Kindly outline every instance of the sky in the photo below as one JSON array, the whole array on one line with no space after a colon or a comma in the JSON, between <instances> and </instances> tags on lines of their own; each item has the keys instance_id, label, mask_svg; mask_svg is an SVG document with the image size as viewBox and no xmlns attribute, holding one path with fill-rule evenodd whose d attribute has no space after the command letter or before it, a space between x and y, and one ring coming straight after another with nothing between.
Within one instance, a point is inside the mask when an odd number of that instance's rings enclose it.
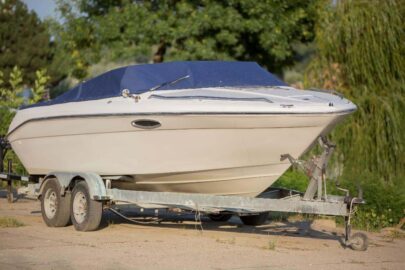
<instances>
[{"instance_id":1,"label":"sky","mask_svg":"<svg viewBox=\"0 0 405 270\"><path fill-rule=\"evenodd\" d=\"M34 10L40 18L42 20L46 18L47 17L53 17L57 19L58 19L56 10L56 5L55 0L22 0L28 7L30 10Z\"/></svg>"}]
</instances>

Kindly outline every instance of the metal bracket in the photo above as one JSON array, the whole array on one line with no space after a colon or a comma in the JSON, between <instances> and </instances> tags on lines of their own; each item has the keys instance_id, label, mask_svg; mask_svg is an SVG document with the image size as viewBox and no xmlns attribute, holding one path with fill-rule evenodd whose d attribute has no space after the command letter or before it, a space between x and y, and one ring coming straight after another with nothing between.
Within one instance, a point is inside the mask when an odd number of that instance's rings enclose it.
<instances>
[{"instance_id":1,"label":"metal bracket","mask_svg":"<svg viewBox=\"0 0 405 270\"><path fill-rule=\"evenodd\" d=\"M140 96L135 94L131 94L129 89L123 89L121 93L124 98L133 98L135 102L140 102L138 101L142 98Z\"/></svg>"},{"instance_id":2,"label":"metal bracket","mask_svg":"<svg viewBox=\"0 0 405 270\"><path fill-rule=\"evenodd\" d=\"M308 185L307 189L303 197L304 200L310 200L314 199L316 194L317 199L320 200L325 196L327 196L326 191L326 181L325 174L327 165L334 150L336 145L328 141L326 137L322 136L318 138L318 141L323 150L322 154L318 156L313 157L310 161L304 161L293 158L290 154L281 155L281 160L288 159L292 165L297 167L302 170L310 177L310 181Z\"/></svg>"}]
</instances>

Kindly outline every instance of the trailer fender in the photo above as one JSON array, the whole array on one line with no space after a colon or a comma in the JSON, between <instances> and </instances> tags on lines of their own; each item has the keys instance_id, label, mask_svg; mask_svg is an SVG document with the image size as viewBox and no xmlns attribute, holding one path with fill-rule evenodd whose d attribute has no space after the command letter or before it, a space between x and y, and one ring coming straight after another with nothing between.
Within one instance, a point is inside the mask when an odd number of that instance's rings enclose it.
<instances>
[{"instance_id":1,"label":"trailer fender","mask_svg":"<svg viewBox=\"0 0 405 270\"><path fill-rule=\"evenodd\" d=\"M64 195L66 191L73 181L79 179L86 181L89 189L90 197L94 200L107 200L111 199L107 195L105 186L103 180L99 175L95 173L69 172L54 172L47 175L42 182L39 191L40 197L41 195L44 184L48 179L53 178L57 179L61 187L61 194Z\"/></svg>"}]
</instances>

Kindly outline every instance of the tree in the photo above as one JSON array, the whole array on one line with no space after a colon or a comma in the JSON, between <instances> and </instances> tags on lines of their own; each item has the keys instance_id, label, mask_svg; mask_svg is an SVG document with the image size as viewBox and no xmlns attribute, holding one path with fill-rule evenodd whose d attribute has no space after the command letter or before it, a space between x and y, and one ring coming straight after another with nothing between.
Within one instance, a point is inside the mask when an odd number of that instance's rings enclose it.
<instances>
[{"instance_id":1,"label":"tree","mask_svg":"<svg viewBox=\"0 0 405 270\"><path fill-rule=\"evenodd\" d=\"M155 62L166 60L233 60L256 61L270 70L281 74L283 66L292 64L294 57L293 43L310 42L313 38L313 28L315 17L315 1L267 0L263 1L245 0L216 1L212 0L131 1L119 0L95 0L87 1L77 0L74 7L67 1L61 1L59 6L67 22L63 30L71 54L82 61L82 66L87 66L103 57L109 57L113 59L133 59L139 61L142 57ZM90 54L89 48L94 48Z\"/></svg>"},{"instance_id":2,"label":"tree","mask_svg":"<svg viewBox=\"0 0 405 270\"><path fill-rule=\"evenodd\" d=\"M354 182L362 187L367 205L359 210L356 220L369 229L395 225L404 216L405 202L405 160L404 156L405 130L405 74L403 22L403 1L398 0L376 1L365 1L343 0L331 7L328 0L320 11L316 34L317 54L310 65L306 75L307 85L336 89L356 104L358 111L348 118L344 124L337 127L331 136L338 146L335 154L338 158L335 164L343 165L343 180L347 186Z\"/></svg>"},{"instance_id":3,"label":"tree","mask_svg":"<svg viewBox=\"0 0 405 270\"><path fill-rule=\"evenodd\" d=\"M404 184L403 178L405 174L404 144L405 140L404 132L405 106L405 63L403 55L404 46L402 22L401 0L381 1L347 1L338 1L337 7L324 8L319 22L316 40L318 51L318 55L311 64L307 74L307 85L317 85L323 88L335 89L341 92L357 104L358 110L353 117L349 118L348 123L338 128L334 134L335 138L340 142L341 154L345 155L345 166L347 171L351 170L353 174L360 175L364 172L368 172L387 182L398 180L397 184Z\"/></svg>"},{"instance_id":4,"label":"tree","mask_svg":"<svg viewBox=\"0 0 405 270\"><path fill-rule=\"evenodd\" d=\"M47 74L46 70L42 69L35 72L35 77L33 85L31 97L24 99L22 95L24 88L24 84L27 84L27 80L23 76L22 70L15 66L10 72L8 80L4 79L4 74L0 71L0 135L4 135L7 134L8 129L17 109L25 103L31 104L39 101L43 99L45 87L48 83L50 78ZM22 174L27 174L18 158L13 151L8 151L5 160L11 159L16 172Z\"/></svg>"},{"instance_id":5,"label":"tree","mask_svg":"<svg viewBox=\"0 0 405 270\"><path fill-rule=\"evenodd\" d=\"M15 65L24 71L27 84L33 85L36 76L35 72L40 69L47 68L52 77L54 82L58 81L63 75L63 70L60 70L60 67L49 68L54 58L54 45L51 41L46 25L40 21L36 14L32 11L28 11L26 5L19 0L2 0L0 4L0 69L7 78Z\"/></svg>"}]
</instances>

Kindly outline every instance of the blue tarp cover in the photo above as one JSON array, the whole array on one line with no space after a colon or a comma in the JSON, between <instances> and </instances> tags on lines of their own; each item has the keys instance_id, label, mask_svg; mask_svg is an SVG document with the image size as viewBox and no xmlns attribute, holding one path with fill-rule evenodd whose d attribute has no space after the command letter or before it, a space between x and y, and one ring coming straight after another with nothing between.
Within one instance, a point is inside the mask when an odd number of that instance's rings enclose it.
<instances>
[{"instance_id":1,"label":"blue tarp cover","mask_svg":"<svg viewBox=\"0 0 405 270\"><path fill-rule=\"evenodd\" d=\"M22 108L41 106L45 106L70 102L75 102L121 96L123 89L127 89L133 94L141 94L156 86L187 76L189 76L171 85L164 85L157 90L187 89L194 88L219 87L237 87L260 86L286 86L286 84L254 62L214 61L185 61L183 62L169 62L157 64L151 64L135 65L119 68L105 73L80 84L54 99L50 101L43 102Z\"/></svg>"}]
</instances>

